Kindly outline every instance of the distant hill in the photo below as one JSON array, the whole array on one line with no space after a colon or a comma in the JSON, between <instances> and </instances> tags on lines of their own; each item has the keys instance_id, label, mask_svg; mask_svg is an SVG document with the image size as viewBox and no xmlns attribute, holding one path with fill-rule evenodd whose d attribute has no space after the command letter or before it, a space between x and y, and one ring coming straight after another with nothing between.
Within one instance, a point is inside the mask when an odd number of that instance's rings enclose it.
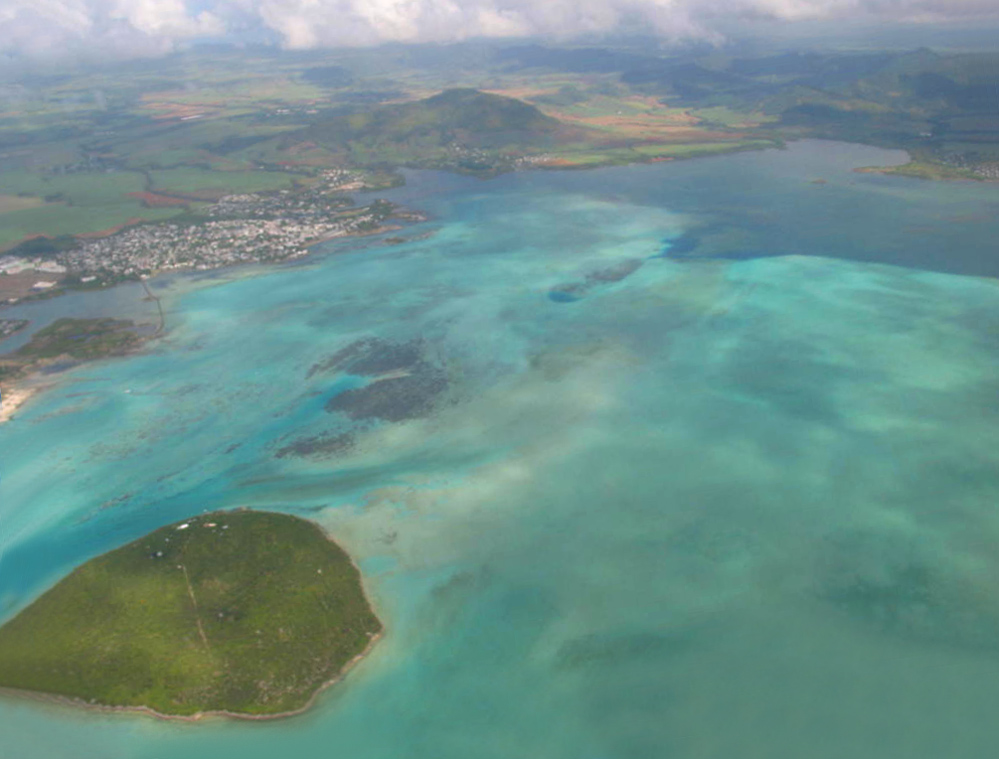
<instances>
[{"instance_id":1,"label":"distant hill","mask_svg":"<svg viewBox=\"0 0 999 759\"><path fill-rule=\"evenodd\" d=\"M515 99L481 92L473 89L451 89L426 99L408 103L383 106L372 111L336 117L309 129L309 137L322 144L331 145L357 143L374 148L391 143L412 147L423 145L437 147L456 142L478 148L497 148L552 134L559 129L560 122L543 114L533 106Z\"/></svg>"},{"instance_id":2,"label":"distant hill","mask_svg":"<svg viewBox=\"0 0 999 759\"><path fill-rule=\"evenodd\" d=\"M451 89L417 102L374 102L351 90L336 94L337 109L316 115L309 126L266 138L233 157L275 165L316 162L360 168L389 169L402 166L439 169L486 175L531 166L597 165L688 154L674 148L687 143L771 144L775 139L813 137L851 141L907 149L916 160L999 174L999 95L995 88L996 54L940 54L924 48L908 51L790 51L760 56L671 55L607 48L550 48L537 45L522 45L489 53L489 63L505 72L548 70L603 74L600 78L567 76L564 81L519 91L531 92L530 103L472 89ZM689 109L688 117L702 132L642 130L649 116L633 96L639 94L671 109ZM333 83L344 72L335 67L316 67L309 76ZM437 48L426 52L440 69L449 58ZM391 90L379 90L381 98L391 98Z\"/></svg>"},{"instance_id":3,"label":"distant hill","mask_svg":"<svg viewBox=\"0 0 999 759\"><path fill-rule=\"evenodd\" d=\"M295 140L313 142L330 151L344 154L354 166L398 165L440 168L472 172L491 173L509 168L512 157L542 151L575 133L557 120L543 114L536 107L516 99L481 92L474 89L451 89L425 99L407 103L383 105L367 111L338 115L318 123L292 136Z\"/></svg>"}]
</instances>

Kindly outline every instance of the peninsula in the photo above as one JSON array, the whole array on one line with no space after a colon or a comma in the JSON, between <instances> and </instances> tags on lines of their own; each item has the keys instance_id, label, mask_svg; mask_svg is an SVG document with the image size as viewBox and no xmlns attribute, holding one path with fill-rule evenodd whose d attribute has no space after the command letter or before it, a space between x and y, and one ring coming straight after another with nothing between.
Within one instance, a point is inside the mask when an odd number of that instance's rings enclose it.
<instances>
[{"instance_id":1,"label":"peninsula","mask_svg":"<svg viewBox=\"0 0 999 759\"><path fill-rule=\"evenodd\" d=\"M65 368L89 361L126 355L140 348L150 335L141 335L132 321L108 318L87 318L83 319L61 318L35 333L27 344L12 353L0 355L0 382L3 386L0 401L0 423L10 421L18 409L51 382L43 379L41 370L47 368Z\"/></svg>"},{"instance_id":2,"label":"peninsula","mask_svg":"<svg viewBox=\"0 0 999 759\"><path fill-rule=\"evenodd\" d=\"M65 698L84 705L145 711L166 717L194 719L211 714L257 719L290 715L306 709L319 691L335 680L376 641L383 629L365 597L358 571L348 556L313 523L288 515L241 510L206 514L159 529L144 537L83 564L0 629L0 687Z\"/></svg>"}]
</instances>

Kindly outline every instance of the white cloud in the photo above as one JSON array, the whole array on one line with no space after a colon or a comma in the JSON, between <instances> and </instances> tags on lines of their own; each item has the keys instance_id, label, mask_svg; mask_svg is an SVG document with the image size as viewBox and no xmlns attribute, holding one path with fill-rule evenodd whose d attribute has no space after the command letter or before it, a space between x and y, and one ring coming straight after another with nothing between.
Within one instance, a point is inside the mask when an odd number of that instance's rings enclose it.
<instances>
[{"instance_id":1,"label":"white cloud","mask_svg":"<svg viewBox=\"0 0 999 759\"><path fill-rule=\"evenodd\" d=\"M192 13L183 0L115 0L109 7L109 17L116 20L122 20L141 33L153 36L162 36L174 38L196 37L223 34L226 28L219 18L207 11Z\"/></svg>"},{"instance_id":2,"label":"white cloud","mask_svg":"<svg viewBox=\"0 0 999 759\"><path fill-rule=\"evenodd\" d=\"M999 18L999 0L0 0L0 54L33 57L78 54L95 56L160 54L187 39L224 36L233 26L271 32L284 47L296 49L342 45L367 45L387 41L447 41L481 37L510 37L540 35L563 37L612 30L627 20L670 39L716 37L715 24L735 18L762 18L790 21L875 19L918 22L979 17Z\"/></svg>"},{"instance_id":3,"label":"white cloud","mask_svg":"<svg viewBox=\"0 0 999 759\"><path fill-rule=\"evenodd\" d=\"M635 21L667 38L715 38L714 22L740 17L777 19L786 21L856 19L859 15L899 22L984 15L999 16L999 0L228 0L228 4L260 19L264 26L276 32L286 48L303 48L332 45L363 45L386 41L449 41L480 37L510 37L534 35L569 37L581 34L613 30L626 20Z\"/></svg>"},{"instance_id":4,"label":"white cloud","mask_svg":"<svg viewBox=\"0 0 999 759\"><path fill-rule=\"evenodd\" d=\"M0 54L41 58L81 55L91 57L157 55L168 51L179 41L190 38L225 34L226 26L218 16L207 10L194 11L182 0L0 0Z\"/></svg>"}]
</instances>

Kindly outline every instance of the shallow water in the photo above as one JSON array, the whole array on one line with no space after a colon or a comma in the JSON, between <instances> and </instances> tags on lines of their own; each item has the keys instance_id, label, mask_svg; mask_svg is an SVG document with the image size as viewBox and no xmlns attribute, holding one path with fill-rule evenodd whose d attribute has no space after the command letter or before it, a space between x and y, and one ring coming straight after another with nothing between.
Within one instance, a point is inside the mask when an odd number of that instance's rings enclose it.
<instances>
[{"instance_id":1,"label":"shallow water","mask_svg":"<svg viewBox=\"0 0 999 759\"><path fill-rule=\"evenodd\" d=\"M342 756L371 757L544 757L981 758L999 748L999 730L989 711L999 694L999 517L999 286L995 281L885 265L889 262L959 271L995 257L994 187L935 184L851 173L851 167L898 160L885 150L808 142L784 151L582 173L528 173L488 182L420 173L394 195L433 217L404 234L435 234L394 247L352 240L330 246L337 254L251 276L228 273L209 286L164 280L169 332L147 355L81 368L0 431L0 615L8 617L83 560L192 512L234 506L287 510L319 520L358 560L389 634L369 657L303 717L282 722L178 724L0 699L0 754L4 759ZM372 382L355 365L329 369L338 350L368 337L421 355L403 374L446 378L348 407L362 418L323 408ZM277 455L299 441L338 440L312 455ZM671 242L694 237L697 258L670 257Z\"/></svg>"},{"instance_id":2,"label":"shallow water","mask_svg":"<svg viewBox=\"0 0 999 759\"><path fill-rule=\"evenodd\" d=\"M0 354L11 353L29 342L36 332L60 318L97 318L108 317L130 319L142 326L158 323L158 316L154 304L144 299L146 294L139 283L127 283L99 293L79 291L60 296L8 306L1 311L2 318L29 320L29 325L23 330L0 342Z\"/></svg>"}]
</instances>

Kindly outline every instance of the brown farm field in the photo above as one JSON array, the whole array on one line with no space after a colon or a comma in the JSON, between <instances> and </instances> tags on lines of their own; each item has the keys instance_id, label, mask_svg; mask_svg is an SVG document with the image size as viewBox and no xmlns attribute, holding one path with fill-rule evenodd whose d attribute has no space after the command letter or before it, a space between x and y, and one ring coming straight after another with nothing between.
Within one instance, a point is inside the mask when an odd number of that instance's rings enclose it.
<instances>
[{"instance_id":1,"label":"brown farm field","mask_svg":"<svg viewBox=\"0 0 999 759\"><path fill-rule=\"evenodd\" d=\"M46 203L43 198L30 196L6 195L0 194L0 214L30 209L45 205Z\"/></svg>"},{"instance_id":2,"label":"brown farm field","mask_svg":"<svg viewBox=\"0 0 999 759\"><path fill-rule=\"evenodd\" d=\"M61 275L31 271L25 271L16 274L0 275L0 302L5 302L9 300L23 298L33 293L32 287L39 281L55 281L61 279Z\"/></svg>"},{"instance_id":3,"label":"brown farm field","mask_svg":"<svg viewBox=\"0 0 999 759\"><path fill-rule=\"evenodd\" d=\"M513 86L506 88L488 89L490 93L524 100L535 105L544 113L569 125L605 133L610 137L630 141L680 143L701 143L738 141L744 138L743 134L718 130L717 124L708 125L703 119L684 108L671 107L650 96L635 94L614 97L600 95L590 96L575 105L555 106L545 102L545 98L556 93L556 89L525 86Z\"/></svg>"}]
</instances>

